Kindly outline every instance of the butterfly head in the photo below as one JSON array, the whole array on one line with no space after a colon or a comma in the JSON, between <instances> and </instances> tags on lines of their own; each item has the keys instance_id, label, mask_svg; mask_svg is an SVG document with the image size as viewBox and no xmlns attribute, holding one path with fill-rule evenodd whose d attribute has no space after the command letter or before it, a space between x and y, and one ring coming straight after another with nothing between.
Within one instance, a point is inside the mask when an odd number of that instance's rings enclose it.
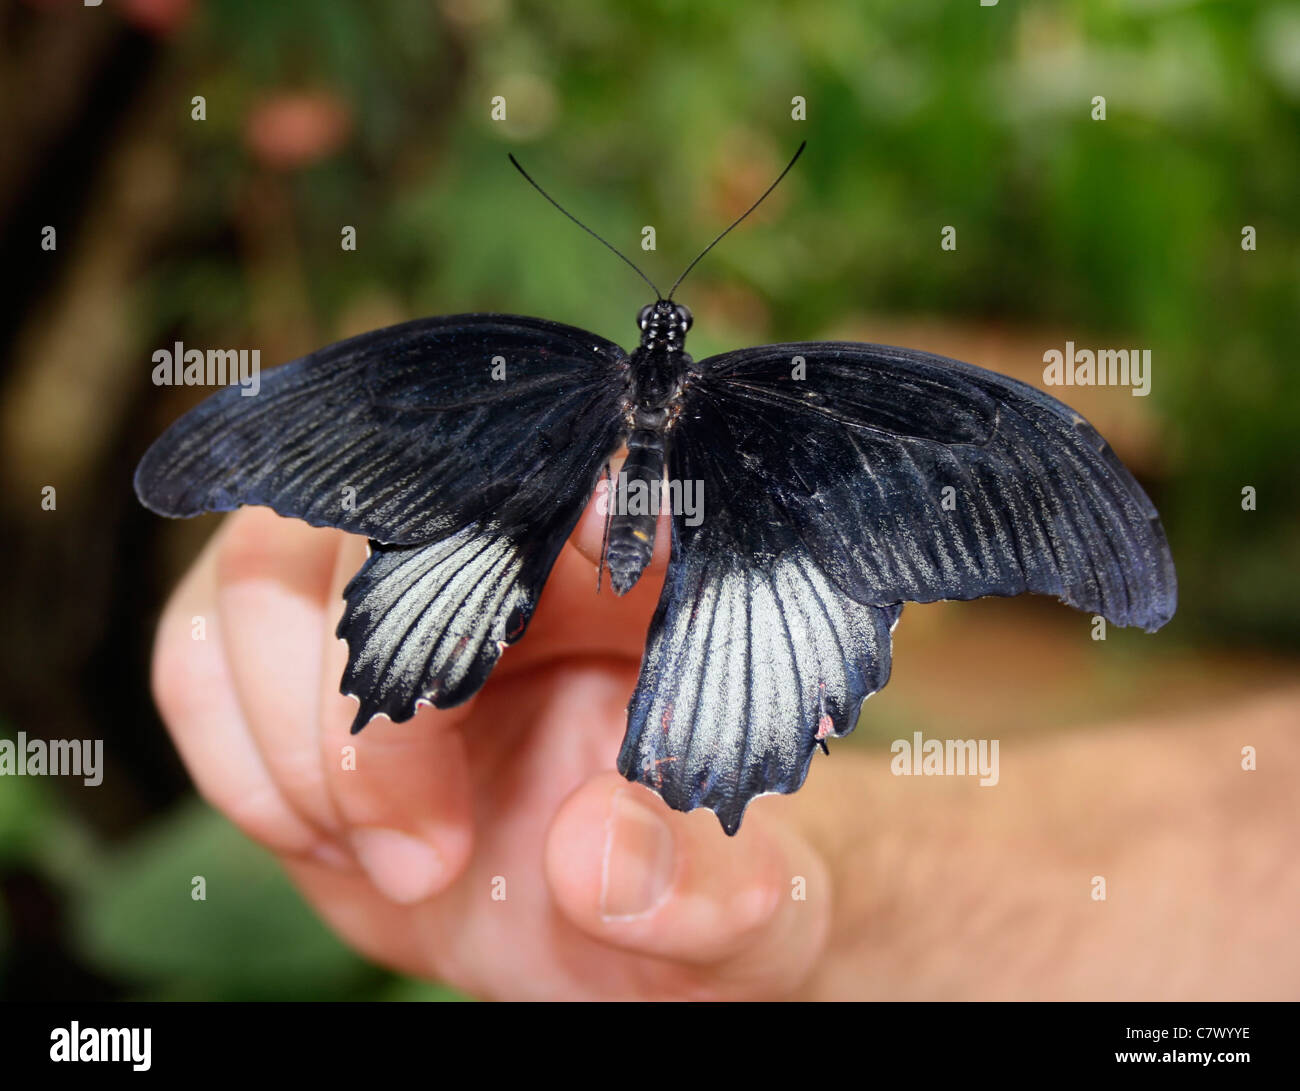
<instances>
[{"instance_id":1,"label":"butterfly head","mask_svg":"<svg viewBox=\"0 0 1300 1091\"><path fill-rule=\"evenodd\" d=\"M661 299L656 302L642 307L636 320L641 333L641 347L648 350L659 349L678 353L684 348L685 338L693 322L693 316L686 306L668 300Z\"/></svg>"}]
</instances>

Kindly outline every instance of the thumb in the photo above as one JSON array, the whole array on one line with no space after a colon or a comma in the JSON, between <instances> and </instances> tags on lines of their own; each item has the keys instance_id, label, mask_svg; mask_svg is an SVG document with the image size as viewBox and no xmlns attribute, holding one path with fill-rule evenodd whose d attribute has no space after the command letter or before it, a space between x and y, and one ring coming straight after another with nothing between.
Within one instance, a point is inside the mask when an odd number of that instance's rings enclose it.
<instances>
[{"instance_id":1,"label":"thumb","mask_svg":"<svg viewBox=\"0 0 1300 1091\"><path fill-rule=\"evenodd\" d=\"M601 942L647 958L633 961L637 994L649 998L734 999L790 994L811 972L825 947L830 917L829 868L801 836L759 808L751 811L742 830L733 838L723 835L713 814L703 810L688 815L674 812L649 791L610 772L593 778L566 800L553 822L547 842L546 869L552 893L562 912L578 929Z\"/></svg>"}]
</instances>

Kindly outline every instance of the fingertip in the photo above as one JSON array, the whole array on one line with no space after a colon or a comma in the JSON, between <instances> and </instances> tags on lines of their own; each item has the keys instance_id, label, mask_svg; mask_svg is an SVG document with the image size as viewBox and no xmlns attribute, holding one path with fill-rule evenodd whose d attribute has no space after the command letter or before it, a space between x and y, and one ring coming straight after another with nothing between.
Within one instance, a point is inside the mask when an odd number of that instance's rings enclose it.
<instances>
[{"instance_id":1,"label":"fingertip","mask_svg":"<svg viewBox=\"0 0 1300 1091\"><path fill-rule=\"evenodd\" d=\"M569 541L579 553L594 566L601 562L607 518L607 507L602 498L607 494L608 483L602 475ZM642 580L652 583L658 582L652 578L666 568L669 559L671 538L671 513L667 504L661 504L656 526L655 548L650 562L642 576ZM617 474L617 467L611 467L611 472Z\"/></svg>"},{"instance_id":2,"label":"fingertip","mask_svg":"<svg viewBox=\"0 0 1300 1091\"><path fill-rule=\"evenodd\" d=\"M344 722L328 726L321 738L327 787L347 844L376 890L391 902L406 905L424 901L450 888L466 871L474 851L473 791L465 742L441 712L424 707L410 720L396 725L381 718L360 735L351 737Z\"/></svg>"},{"instance_id":3,"label":"fingertip","mask_svg":"<svg viewBox=\"0 0 1300 1091\"><path fill-rule=\"evenodd\" d=\"M348 841L358 862L378 892L391 902L401 905L415 904L433 897L450 887L462 874L472 854L472 830L468 825L447 824L440 829L416 832L382 827L363 827L352 830Z\"/></svg>"}]
</instances>

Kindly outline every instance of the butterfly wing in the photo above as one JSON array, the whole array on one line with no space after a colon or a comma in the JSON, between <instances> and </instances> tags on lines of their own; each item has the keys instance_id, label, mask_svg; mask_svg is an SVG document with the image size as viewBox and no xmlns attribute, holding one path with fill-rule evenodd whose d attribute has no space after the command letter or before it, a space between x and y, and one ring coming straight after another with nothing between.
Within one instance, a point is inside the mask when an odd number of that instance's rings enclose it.
<instances>
[{"instance_id":1,"label":"butterfly wing","mask_svg":"<svg viewBox=\"0 0 1300 1091\"><path fill-rule=\"evenodd\" d=\"M372 538L370 558L345 589L346 607L337 631L350 648L342 689L360 700L354 731L382 712L397 722L411 717L421 701L449 708L478 692L505 646L522 636L555 559L581 514L601 468L619 443L625 355L618 346L581 330L542 320L510 316L470 315L416 321L343 341L265 374L259 394L249 399L232 386L215 394L172 426L149 450L136 472L136 491L147 507L167 516L186 516L251 504Z\"/></svg>"},{"instance_id":2,"label":"butterfly wing","mask_svg":"<svg viewBox=\"0 0 1300 1091\"><path fill-rule=\"evenodd\" d=\"M522 637L556 557L572 529L586 497L568 497L569 506L556 509L555 516L534 526L531 532L513 539L477 522L431 544L393 547L372 541L370 558L344 590L346 606L336 634L347 642L349 654L341 689L360 703L351 728L355 734L380 712L397 723L411 718L421 702L447 709L468 700L484 685L503 648Z\"/></svg>"},{"instance_id":3,"label":"butterfly wing","mask_svg":"<svg viewBox=\"0 0 1300 1091\"><path fill-rule=\"evenodd\" d=\"M172 425L149 449L135 473L136 495L153 511L176 518L258 504L314 525L335 527L389 544L425 543L489 517L507 532L527 532L532 522L559 502L558 490L602 464L616 440L626 357L619 346L585 331L540 319L499 315L463 315L418 320L345 340L265 373L257 396L245 397L237 386L222 389Z\"/></svg>"},{"instance_id":4,"label":"butterfly wing","mask_svg":"<svg viewBox=\"0 0 1300 1091\"><path fill-rule=\"evenodd\" d=\"M638 684L629 709L628 728L617 760L620 773L657 791L673 808L687 812L703 805L716 813L728 834L735 834L749 801L760 794L796 791L804 781L817 743L853 730L863 701L887 683L891 660L891 632L902 606L860 605L838 591L803 550L791 549L774 559L744 552L746 530L737 503L730 512L710 511L711 529L685 543L674 517L672 561L650 630Z\"/></svg>"},{"instance_id":5,"label":"butterfly wing","mask_svg":"<svg viewBox=\"0 0 1300 1091\"><path fill-rule=\"evenodd\" d=\"M714 470L744 497L763 485L768 515L796 528L801 544L840 588L859 602L933 601L1030 592L1054 595L1071 606L1152 631L1169 621L1176 604L1176 579L1170 551L1155 508L1106 442L1080 414L1031 386L983 369L915 350L847 343L768 345L706 359L690 394L685 429L722 429L734 464Z\"/></svg>"},{"instance_id":6,"label":"butterfly wing","mask_svg":"<svg viewBox=\"0 0 1300 1091\"><path fill-rule=\"evenodd\" d=\"M1156 512L1144 492L1093 428L1070 408L1018 381L930 354L881 346L830 343L769 346L716 356L697 365L669 442L669 478L703 487L703 518L696 527L674 512L672 558L648 643L619 762L620 772L657 790L674 808L710 807L733 833L750 799L766 792L791 792L803 782L817 739L851 731L862 700L889 678L891 629L904 602L1041 592L1121 624L1156 629L1173 614L1176 596L1173 564Z\"/></svg>"}]
</instances>

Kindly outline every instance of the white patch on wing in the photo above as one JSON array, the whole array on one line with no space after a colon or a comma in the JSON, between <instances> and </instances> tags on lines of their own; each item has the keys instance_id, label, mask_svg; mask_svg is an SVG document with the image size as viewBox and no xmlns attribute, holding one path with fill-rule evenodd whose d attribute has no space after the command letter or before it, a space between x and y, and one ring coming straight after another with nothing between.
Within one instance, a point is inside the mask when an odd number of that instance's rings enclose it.
<instances>
[{"instance_id":1,"label":"white patch on wing","mask_svg":"<svg viewBox=\"0 0 1300 1091\"><path fill-rule=\"evenodd\" d=\"M803 782L818 736L846 734L854 728L862 701L886 682L890 661L890 632L899 608L861 605L842 595L807 556L791 554L779 558L768 571L743 565L738 558L707 550L693 558L680 558L665 584L666 609L651 633L619 763L622 771L657 791L675 808L709 807L733 833L749 800L761 794L793 791Z\"/></svg>"},{"instance_id":2,"label":"white patch on wing","mask_svg":"<svg viewBox=\"0 0 1300 1091\"><path fill-rule=\"evenodd\" d=\"M531 610L531 590L517 583L523 561L515 544L506 536L471 527L430 545L378 551L345 592L349 605L339 631L350 643L344 692L377 694L379 699L361 708L366 720L382 712L395 719L409 718L418 704L452 696L473 674L485 674L508 641L507 625L517 609Z\"/></svg>"}]
</instances>

